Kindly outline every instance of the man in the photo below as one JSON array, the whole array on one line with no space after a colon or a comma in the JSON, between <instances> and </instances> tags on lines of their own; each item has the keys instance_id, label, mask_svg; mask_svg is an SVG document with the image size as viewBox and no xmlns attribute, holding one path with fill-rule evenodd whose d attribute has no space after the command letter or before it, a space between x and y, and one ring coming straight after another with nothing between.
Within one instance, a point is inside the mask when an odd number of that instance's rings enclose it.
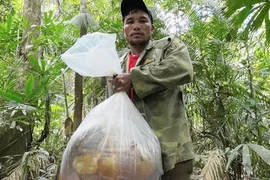
<instances>
[{"instance_id":1,"label":"man","mask_svg":"<svg viewBox=\"0 0 270 180\"><path fill-rule=\"evenodd\" d=\"M153 18L150 12L142 0L123 0L121 4L121 11L123 19L123 29L124 35L129 45L129 51L121 57L124 73L116 75L110 82L115 92L126 91L137 108L142 114L159 139L161 147L164 173L161 180L184 180L189 179L192 172L192 162L194 157L192 143L189 131L188 121L186 116L181 85L188 83L193 79L193 69L187 48L175 38L167 37L157 41L152 41L151 37L154 31Z\"/></svg>"}]
</instances>

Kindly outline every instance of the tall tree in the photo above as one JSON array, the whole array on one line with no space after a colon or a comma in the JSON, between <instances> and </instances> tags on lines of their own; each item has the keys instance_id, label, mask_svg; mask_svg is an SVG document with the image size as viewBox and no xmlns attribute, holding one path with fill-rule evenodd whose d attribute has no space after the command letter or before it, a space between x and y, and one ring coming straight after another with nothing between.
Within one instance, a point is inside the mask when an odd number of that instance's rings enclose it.
<instances>
[{"instance_id":1,"label":"tall tree","mask_svg":"<svg viewBox=\"0 0 270 180\"><path fill-rule=\"evenodd\" d=\"M20 81L21 83L19 89L20 91L26 90L25 85L27 80L23 79L25 76L23 75L25 71L26 72L31 71L32 67L29 65L29 61L28 57L31 55L37 60L40 65L41 51L42 51L41 47L39 47L35 48L33 44L36 39L41 35L41 32L39 28L36 28L41 26L42 20L41 8L42 4L42 0L30 1L32 0L26 0L24 1L23 10L23 17L25 18L27 25L28 23L28 28L24 30L22 38L22 42L20 46L20 57L22 64L23 65L21 69L22 71L22 75ZM33 131L34 126L34 122L29 122L30 133ZM28 105L36 106L36 101L34 105L33 102L27 102L25 102L30 104ZM36 83L34 79L33 80L34 85ZM32 136L32 134L28 135ZM31 140L29 141L32 141L32 137Z\"/></svg>"},{"instance_id":2,"label":"tall tree","mask_svg":"<svg viewBox=\"0 0 270 180\"><path fill-rule=\"evenodd\" d=\"M75 98L74 115L74 122L73 131L75 131L78 127L80 124L82 120L82 116L83 100L83 77L77 73L75 75ZM87 14L87 0L81 0L80 5L80 10L81 14ZM86 34L87 32L87 24L83 23L81 23L80 26L80 36L82 36Z\"/></svg>"}]
</instances>

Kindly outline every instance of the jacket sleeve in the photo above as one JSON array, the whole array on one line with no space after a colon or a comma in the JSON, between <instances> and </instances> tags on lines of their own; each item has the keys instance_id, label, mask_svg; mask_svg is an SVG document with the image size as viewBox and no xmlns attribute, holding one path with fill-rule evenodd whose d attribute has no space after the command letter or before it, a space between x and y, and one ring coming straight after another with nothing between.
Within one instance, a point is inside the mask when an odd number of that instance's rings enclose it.
<instances>
[{"instance_id":1,"label":"jacket sleeve","mask_svg":"<svg viewBox=\"0 0 270 180\"><path fill-rule=\"evenodd\" d=\"M137 67L133 68L131 72L131 78L133 87L135 92L139 98L143 98L156 92L171 88L177 85L182 85L190 82L193 78L193 69L189 54L187 49L185 45L180 43L178 39L173 38L168 46L164 50L164 54L163 58L159 61L147 66L142 65Z\"/></svg>"}]
</instances>

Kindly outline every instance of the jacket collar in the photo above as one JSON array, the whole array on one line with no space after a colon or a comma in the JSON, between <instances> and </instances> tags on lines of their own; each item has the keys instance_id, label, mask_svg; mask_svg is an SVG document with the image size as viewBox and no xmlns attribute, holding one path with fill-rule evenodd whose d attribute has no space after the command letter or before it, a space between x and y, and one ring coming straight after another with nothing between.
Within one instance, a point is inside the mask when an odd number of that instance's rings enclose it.
<instances>
[{"instance_id":1,"label":"jacket collar","mask_svg":"<svg viewBox=\"0 0 270 180\"><path fill-rule=\"evenodd\" d=\"M155 43L156 45L155 41L154 41L150 39L147 45L143 51L141 52L139 57L135 66L136 66L140 63L146 52L147 51L154 47ZM129 50L124 54L120 60L121 64L125 63L124 62L124 58L125 59L127 60L128 58L128 54L130 54L131 50L130 52L130 47Z\"/></svg>"},{"instance_id":2,"label":"jacket collar","mask_svg":"<svg viewBox=\"0 0 270 180\"><path fill-rule=\"evenodd\" d=\"M145 49L147 50L151 49L154 45L155 44L153 40L149 40L149 42Z\"/></svg>"}]
</instances>

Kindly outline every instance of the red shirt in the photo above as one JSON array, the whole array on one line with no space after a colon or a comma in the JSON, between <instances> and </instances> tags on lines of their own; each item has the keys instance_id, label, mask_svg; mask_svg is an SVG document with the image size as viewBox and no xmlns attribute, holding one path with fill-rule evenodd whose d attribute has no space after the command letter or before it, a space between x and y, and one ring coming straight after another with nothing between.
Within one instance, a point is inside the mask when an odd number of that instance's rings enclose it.
<instances>
[{"instance_id":1,"label":"red shirt","mask_svg":"<svg viewBox=\"0 0 270 180\"><path fill-rule=\"evenodd\" d=\"M130 74L130 70L134 67L135 67L135 66L140 55L139 54L137 55L133 55L129 54L128 59L128 71ZM132 101L134 100L134 91L132 86L129 92L129 96Z\"/></svg>"},{"instance_id":2,"label":"red shirt","mask_svg":"<svg viewBox=\"0 0 270 180\"><path fill-rule=\"evenodd\" d=\"M135 66L140 55L139 54L137 55L133 55L129 54L128 59L128 72L130 72L131 68L135 67Z\"/></svg>"}]
</instances>

